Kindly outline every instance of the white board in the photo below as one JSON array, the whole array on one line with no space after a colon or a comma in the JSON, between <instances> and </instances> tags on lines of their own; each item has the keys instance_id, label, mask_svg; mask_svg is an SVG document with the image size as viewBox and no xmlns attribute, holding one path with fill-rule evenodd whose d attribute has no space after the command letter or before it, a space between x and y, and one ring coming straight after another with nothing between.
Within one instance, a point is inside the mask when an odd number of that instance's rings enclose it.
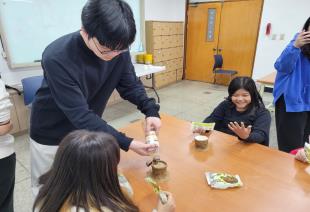
<instances>
[{"instance_id":1,"label":"white board","mask_svg":"<svg viewBox=\"0 0 310 212\"><path fill-rule=\"evenodd\" d=\"M34 65L40 61L42 53L47 45L56 39L66 34L79 30L81 27L81 11L87 0L0 0L0 34L2 42L9 65L12 68L22 67ZM133 10L136 22L137 30L136 42L131 47L131 51L137 51L140 49L143 42L141 36L141 0L126 0Z\"/></svg>"}]
</instances>

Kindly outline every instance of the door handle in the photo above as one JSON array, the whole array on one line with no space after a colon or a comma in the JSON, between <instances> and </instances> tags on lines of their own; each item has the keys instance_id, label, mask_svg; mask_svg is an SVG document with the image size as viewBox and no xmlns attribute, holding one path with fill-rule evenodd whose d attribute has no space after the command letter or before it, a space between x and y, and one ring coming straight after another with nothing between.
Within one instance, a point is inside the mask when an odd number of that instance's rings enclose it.
<instances>
[{"instance_id":1,"label":"door handle","mask_svg":"<svg viewBox=\"0 0 310 212\"><path fill-rule=\"evenodd\" d=\"M213 48L214 53L216 51L218 50L215 48Z\"/></svg>"},{"instance_id":2,"label":"door handle","mask_svg":"<svg viewBox=\"0 0 310 212\"><path fill-rule=\"evenodd\" d=\"M221 48L219 48L218 51L220 52L224 49Z\"/></svg>"}]
</instances>

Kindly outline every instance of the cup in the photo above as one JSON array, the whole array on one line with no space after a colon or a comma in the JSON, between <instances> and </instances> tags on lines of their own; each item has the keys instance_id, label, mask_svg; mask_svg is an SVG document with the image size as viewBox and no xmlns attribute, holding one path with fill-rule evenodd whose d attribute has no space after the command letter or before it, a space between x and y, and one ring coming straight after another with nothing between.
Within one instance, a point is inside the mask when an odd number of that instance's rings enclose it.
<instances>
[{"instance_id":1,"label":"cup","mask_svg":"<svg viewBox=\"0 0 310 212\"><path fill-rule=\"evenodd\" d=\"M196 148L202 149L206 149L208 145L208 137L204 135L197 135L194 137L195 143Z\"/></svg>"},{"instance_id":2,"label":"cup","mask_svg":"<svg viewBox=\"0 0 310 212\"><path fill-rule=\"evenodd\" d=\"M152 54L145 54L144 57L144 63L147 64L152 64L153 62L153 58Z\"/></svg>"},{"instance_id":3,"label":"cup","mask_svg":"<svg viewBox=\"0 0 310 212\"><path fill-rule=\"evenodd\" d=\"M142 64L144 64L144 54L138 54L137 53L136 58L137 63Z\"/></svg>"},{"instance_id":4,"label":"cup","mask_svg":"<svg viewBox=\"0 0 310 212\"><path fill-rule=\"evenodd\" d=\"M153 161L152 166L152 172L153 176L161 176L165 175L165 174L167 170L167 163L165 161L159 160L157 161Z\"/></svg>"}]
</instances>

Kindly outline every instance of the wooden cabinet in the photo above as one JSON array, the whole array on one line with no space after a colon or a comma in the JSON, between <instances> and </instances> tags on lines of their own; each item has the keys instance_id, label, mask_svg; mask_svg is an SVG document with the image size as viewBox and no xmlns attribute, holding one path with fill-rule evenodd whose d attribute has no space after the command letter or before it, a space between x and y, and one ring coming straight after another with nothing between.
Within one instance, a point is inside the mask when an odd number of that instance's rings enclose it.
<instances>
[{"instance_id":1,"label":"wooden cabinet","mask_svg":"<svg viewBox=\"0 0 310 212\"><path fill-rule=\"evenodd\" d=\"M12 97L11 95L10 97L10 101L12 102L13 106L11 107L10 114L10 120L13 126L12 131L11 129L10 134L12 134L16 133L20 131L19 121L18 120L16 111L13 98Z\"/></svg>"},{"instance_id":2,"label":"wooden cabinet","mask_svg":"<svg viewBox=\"0 0 310 212\"><path fill-rule=\"evenodd\" d=\"M172 22L150 21L146 21L146 45L147 53L153 54L153 61L154 65L162 65L166 66L166 70L160 73L154 74L154 84L156 88L164 87L165 86L174 83L178 80L182 80L183 72L183 63L184 41L184 31L183 22Z\"/></svg>"},{"instance_id":3,"label":"wooden cabinet","mask_svg":"<svg viewBox=\"0 0 310 212\"><path fill-rule=\"evenodd\" d=\"M13 128L10 133L13 134L20 132L22 132L28 130L29 126L29 121L30 113L29 108L27 108L24 104L23 95L18 95L17 91L9 90L8 91L10 95L10 100L13 105L11 108L11 118L10 120L13 126Z\"/></svg>"},{"instance_id":4,"label":"wooden cabinet","mask_svg":"<svg viewBox=\"0 0 310 212\"><path fill-rule=\"evenodd\" d=\"M13 105L11 108L11 116L10 120L13 126L13 128L10 132L11 134L22 133L26 132L29 128L30 120L30 108L24 105L23 95L18 95L17 91L11 90L9 89L8 91L10 95L10 101L11 101ZM108 101L107 106L110 106L123 100L115 89Z\"/></svg>"}]
</instances>

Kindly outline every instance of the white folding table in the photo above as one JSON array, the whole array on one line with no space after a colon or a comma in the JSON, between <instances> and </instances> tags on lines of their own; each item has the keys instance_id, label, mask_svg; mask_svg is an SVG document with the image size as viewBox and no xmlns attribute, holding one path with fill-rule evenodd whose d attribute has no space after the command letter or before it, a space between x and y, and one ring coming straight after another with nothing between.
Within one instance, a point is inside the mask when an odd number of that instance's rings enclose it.
<instances>
[{"instance_id":1,"label":"white folding table","mask_svg":"<svg viewBox=\"0 0 310 212\"><path fill-rule=\"evenodd\" d=\"M144 84L144 87L152 89L155 93L157 97L158 101L158 103L160 103L160 99L158 94L155 88L154 81L154 74L165 70L167 68L164 66L158 66L142 64L133 64L135 69L136 75L138 77L147 76L147 79L151 79L152 81L152 86L145 86Z\"/></svg>"}]
</instances>

